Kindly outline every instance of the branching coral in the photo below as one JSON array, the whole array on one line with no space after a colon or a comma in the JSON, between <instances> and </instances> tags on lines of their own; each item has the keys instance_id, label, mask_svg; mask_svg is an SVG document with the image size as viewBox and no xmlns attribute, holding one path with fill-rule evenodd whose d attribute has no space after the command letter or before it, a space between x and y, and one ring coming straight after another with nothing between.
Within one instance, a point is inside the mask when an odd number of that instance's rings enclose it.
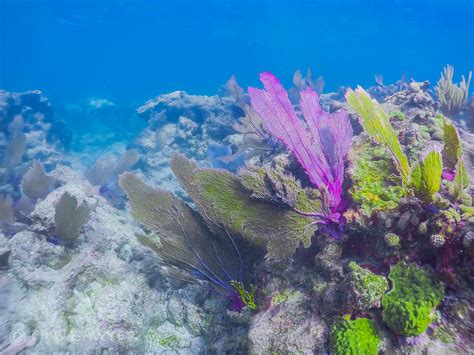
<instances>
[{"instance_id":1,"label":"branching coral","mask_svg":"<svg viewBox=\"0 0 474 355\"><path fill-rule=\"evenodd\" d=\"M443 71L435 89L439 99L443 113L450 117L454 116L461 111L464 107L468 98L469 88L472 76L472 72L469 72L467 81L463 74L460 84L453 84L454 67L448 64L443 70Z\"/></svg>"},{"instance_id":2,"label":"branching coral","mask_svg":"<svg viewBox=\"0 0 474 355\"><path fill-rule=\"evenodd\" d=\"M349 149L353 133L347 112L342 110L331 114L323 111L320 105L318 96L310 87L300 93L300 105L307 127L304 126L302 121L298 118L285 90L278 80L273 74L266 72L261 74L260 78L264 85L265 90L249 88L249 94L252 106L258 114L271 134L286 145L289 150L293 153L312 181L320 190L327 194L332 213L326 216L329 220L338 221L339 217L338 209L341 201L342 186L344 174L344 161Z\"/></svg>"},{"instance_id":3,"label":"branching coral","mask_svg":"<svg viewBox=\"0 0 474 355\"><path fill-rule=\"evenodd\" d=\"M377 355L381 339L373 322L366 318L359 318L354 320L345 319L335 324L332 329L331 336L331 353L338 355L354 354L363 355Z\"/></svg>"},{"instance_id":4,"label":"branching coral","mask_svg":"<svg viewBox=\"0 0 474 355\"><path fill-rule=\"evenodd\" d=\"M384 295L382 302L383 311L382 315L385 322L395 333L410 336L415 336L425 332L427 328L433 319L434 309L440 303L444 296L444 292L443 287L439 284L434 275L430 272L421 268L415 264L406 264L401 262L391 269L389 277L393 284L391 291Z\"/></svg>"}]
</instances>

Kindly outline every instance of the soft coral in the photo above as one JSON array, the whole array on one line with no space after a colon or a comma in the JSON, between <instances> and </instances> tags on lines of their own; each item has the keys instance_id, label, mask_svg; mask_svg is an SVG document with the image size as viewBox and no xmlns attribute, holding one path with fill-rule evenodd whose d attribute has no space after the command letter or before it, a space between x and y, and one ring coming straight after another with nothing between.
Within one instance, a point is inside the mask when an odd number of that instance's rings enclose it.
<instances>
[{"instance_id":1,"label":"soft coral","mask_svg":"<svg viewBox=\"0 0 474 355\"><path fill-rule=\"evenodd\" d=\"M327 194L330 212L327 216L330 221L339 220L340 214L342 186L344 174L344 160L350 147L353 131L349 120L347 111L343 110L332 113L325 112L321 107L318 94L309 87L300 93L300 107L306 123L306 128L298 117L288 97L287 93L279 81L272 73L264 72L259 76L266 90L249 88L249 94L253 108L259 115L270 133L285 144L289 150L293 153L308 175L311 181L321 190Z\"/></svg>"}]
</instances>

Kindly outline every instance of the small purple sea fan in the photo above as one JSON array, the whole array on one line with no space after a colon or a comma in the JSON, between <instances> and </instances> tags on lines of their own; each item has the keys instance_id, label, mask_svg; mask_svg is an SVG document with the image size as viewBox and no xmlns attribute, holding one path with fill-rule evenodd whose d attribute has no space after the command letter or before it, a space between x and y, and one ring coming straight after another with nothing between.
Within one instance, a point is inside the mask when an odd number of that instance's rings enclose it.
<instances>
[{"instance_id":1,"label":"small purple sea fan","mask_svg":"<svg viewBox=\"0 0 474 355\"><path fill-rule=\"evenodd\" d=\"M319 189L327 192L329 204L332 213L336 214L341 201L342 186L344 174L344 160L349 150L353 134L347 111L342 110L332 113L325 112L321 107L317 93L309 87L300 93L300 108L306 122L306 128L297 115L289 100L287 93L279 81L272 73L265 72L259 75L265 89L248 88L252 106L259 115L270 133L278 139L282 141L295 156L307 173L311 180Z\"/></svg>"}]
</instances>

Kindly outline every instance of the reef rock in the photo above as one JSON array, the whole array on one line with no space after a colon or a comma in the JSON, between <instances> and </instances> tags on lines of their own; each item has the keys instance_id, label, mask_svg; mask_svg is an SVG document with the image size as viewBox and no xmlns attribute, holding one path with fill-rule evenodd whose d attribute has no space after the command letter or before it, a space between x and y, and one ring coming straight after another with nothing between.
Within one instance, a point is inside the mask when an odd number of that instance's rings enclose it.
<instances>
[{"instance_id":1,"label":"reef rock","mask_svg":"<svg viewBox=\"0 0 474 355\"><path fill-rule=\"evenodd\" d=\"M182 91L178 91L162 95L148 101L136 110L138 115L147 121L147 126L135 141L132 147L139 151L142 157L141 169L153 184L171 191L183 197L184 193L177 183L168 163L174 153L181 153L202 163L209 164L207 160L207 149L213 143L221 143L228 136L235 132L233 126L243 114L242 110L237 106L234 98L215 96L200 96L190 95ZM233 150L237 150L236 145L231 143Z\"/></svg>"},{"instance_id":2,"label":"reef rock","mask_svg":"<svg viewBox=\"0 0 474 355\"><path fill-rule=\"evenodd\" d=\"M387 112L394 111L401 111L409 118L415 122L419 123L421 122L425 122L430 118L435 116L438 105L431 95L429 89L430 84L427 80L421 83L415 82L411 82L405 90L397 92L391 96L385 98L384 103L384 107Z\"/></svg>"},{"instance_id":3,"label":"reef rock","mask_svg":"<svg viewBox=\"0 0 474 355\"><path fill-rule=\"evenodd\" d=\"M254 354L277 353L283 351L287 353L309 354L320 353L324 351L324 347L328 334L328 330L325 323L311 306L311 300L308 296L299 291L287 291L287 294L282 297L280 303L273 305L266 310L262 311L252 319L249 331L249 353Z\"/></svg>"},{"instance_id":4,"label":"reef rock","mask_svg":"<svg viewBox=\"0 0 474 355\"><path fill-rule=\"evenodd\" d=\"M15 234L1 249L9 253L9 269L7 274L0 270L0 281L4 286L2 293L8 301L2 313L3 320L0 335L0 349L26 343L35 353L71 352L128 351L132 349L139 352L164 353L171 351L186 355L204 352L217 337L216 328L221 335L220 346L225 347L236 341L231 331L242 331L241 325L229 330L223 326L229 321L225 318L226 302L195 286L172 285L162 276L153 255L141 246L133 236L137 233L143 233L132 220L130 215L113 207L100 195L93 195L90 184L68 167L60 166L51 174L64 185L54 191L37 204L31 216L33 222L29 229ZM90 220L82 229L79 237L72 246L58 244L52 232L54 228L54 206L66 190L91 209ZM245 342L231 346L245 347Z\"/></svg>"},{"instance_id":5,"label":"reef rock","mask_svg":"<svg viewBox=\"0 0 474 355\"><path fill-rule=\"evenodd\" d=\"M222 139L232 132L232 126L236 119L243 115L242 110L237 106L232 98L215 96L200 96L190 95L182 91L177 91L167 94L161 95L152 100L148 100L145 104L137 109L137 113L146 120L157 127L164 125L166 123L175 123L179 121L180 117L184 117L198 124L202 135L210 137L214 139Z\"/></svg>"}]
</instances>

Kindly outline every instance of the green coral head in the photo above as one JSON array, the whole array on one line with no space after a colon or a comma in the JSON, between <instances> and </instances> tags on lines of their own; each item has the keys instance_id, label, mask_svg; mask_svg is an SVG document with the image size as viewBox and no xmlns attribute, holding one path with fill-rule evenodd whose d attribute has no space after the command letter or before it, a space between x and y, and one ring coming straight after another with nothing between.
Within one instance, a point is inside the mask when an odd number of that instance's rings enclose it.
<instances>
[{"instance_id":1,"label":"green coral head","mask_svg":"<svg viewBox=\"0 0 474 355\"><path fill-rule=\"evenodd\" d=\"M400 183L400 179L393 174L393 166L389 157L387 157L384 148L369 141L365 141L359 144L352 144L351 159L354 168L351 172L352 183L351 190L351 194L354 201L361 206L361 209L370 215L373 211L380 210L386 211L397 207L401 199L406 195L407 191L405 187Z\"/></svg>"},{"instance_id":2,"label":"green coral head","mask_svg":"<svg viewBox=\"0 0 474 355\"><path fill-rule=\"evenodd\" d=\"M382 316L385 324L397 334L408 336L415 336L424 333L433 319L435 309L444 297L444 291L443 287L437 280L434 273L415 264L408 264L401 262L391 269L389 277L393 284L393 288L382 299L382 305L383 309Z\"/></svg>"},{"instance_id":3,"label":"green coral head","mask_svg":"<svg viewBox=\"0 0 474 355\"><path fill-rule=\"evenodd\" d=\"M377 355L381 339L373 322L366 318L359 318L354 320L350 320L349 317L345 317L343 320L335 324L332 328L330 346L331 354L340 355L354 354Z\"/></svg>"}]
</instances>

